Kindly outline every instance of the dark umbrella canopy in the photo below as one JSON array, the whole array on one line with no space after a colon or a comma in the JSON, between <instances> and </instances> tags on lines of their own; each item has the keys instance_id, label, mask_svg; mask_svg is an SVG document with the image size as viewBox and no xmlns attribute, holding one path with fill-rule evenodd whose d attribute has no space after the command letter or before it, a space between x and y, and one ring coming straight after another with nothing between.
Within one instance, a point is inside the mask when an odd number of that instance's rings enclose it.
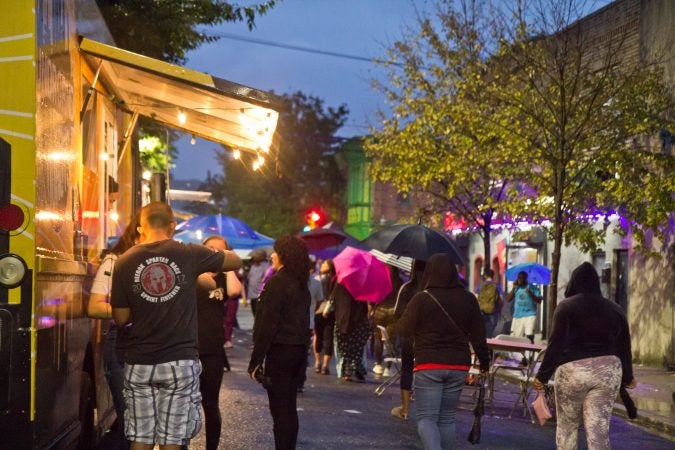
<instances>
[{"instance_id":1,"label":"dark umbrella canopy","mask_svg":"<svg viewBox=\"0 0 675 450\"><path fill-rule=\"evenodd\" d=\"M333 229L323 228L318 228L297 234L297 236L305 242L309 250L320 250L329 247L335 247L340 245L347 239L348 235L341 231Z\"/></svg>"},{"instance_id":2,"label":"dark umbrella canopy","mask_svg":"<svg viewBox=\"0 0 675 450\"><path fill-rule=\"evenodd\" d=\"M425 261L437 253L445 253L449 255L453 263L463 265L467 263L461 251L455 243L444 234L421 225L403 224L398 224L381 229L361 242L370 248L395 255L410 257L414 259Z\"/></svg>"}]
</instances>

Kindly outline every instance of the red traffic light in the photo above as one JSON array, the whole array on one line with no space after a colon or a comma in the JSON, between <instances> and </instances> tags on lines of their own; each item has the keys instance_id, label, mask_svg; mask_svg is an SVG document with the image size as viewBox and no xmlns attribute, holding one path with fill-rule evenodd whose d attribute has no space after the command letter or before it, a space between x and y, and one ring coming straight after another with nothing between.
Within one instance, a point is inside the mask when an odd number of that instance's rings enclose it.
<instances>
[{"instance_id":1,"label":"red traffic light","mask_svg":"<svg viewBox=\"0 0 675 450\"><path fill-rule=\"evenodd\" d=\"M316 227L324 225L326 221L325 215L320 209L314 208L307 211L306 216L306 223L309 225L310 229L316 228Z\"/></svg>"}]
</instances>

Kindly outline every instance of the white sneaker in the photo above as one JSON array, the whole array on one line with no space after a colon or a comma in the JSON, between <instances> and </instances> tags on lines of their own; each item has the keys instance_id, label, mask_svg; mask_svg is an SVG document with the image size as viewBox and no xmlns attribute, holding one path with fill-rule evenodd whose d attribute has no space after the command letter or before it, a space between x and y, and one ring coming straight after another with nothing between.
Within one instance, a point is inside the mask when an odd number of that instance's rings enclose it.
<instances>
[{"instance_id":1,"label":"white sneaker","mask_svg":"<svg viewBox=\"0 0 675 450\"><path fill-rule=\"evenodd\" d=\"M383 373L383 369L382 365L376 363L372 370L376 375L380 375Z\"/></svg>"},{"instance_id":2,"label":"white sneaker","mask_svg":"<svg viewBox=\"0 0 675 450\"><path fill-rule=\"evenodd\" d=\"M390 377L391 375L391 373L389 367L385 367L383 370L383 374L382 372L383 377Z\"/></svg>"}]
</instances>

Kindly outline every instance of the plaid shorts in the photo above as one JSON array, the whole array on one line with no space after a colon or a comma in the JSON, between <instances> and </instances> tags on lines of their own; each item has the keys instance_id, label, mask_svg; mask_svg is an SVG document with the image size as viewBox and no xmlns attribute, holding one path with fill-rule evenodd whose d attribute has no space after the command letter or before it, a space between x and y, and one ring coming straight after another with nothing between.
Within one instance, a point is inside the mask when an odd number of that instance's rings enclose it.
<instances>
[{"instance_id":1,"label":"plaid shorts","mask_svg":"<svg viewBox=\"0 0 675 450\"><path fill-rule=\"evenodd\" d=\"M127 439L138 443L188 445L190 439L196 435L201 427L201 418L199 380L201 365L199 360L179 360L155 365L125 364L124 371L124 394L126 406L125 417L125 431Z\"/></svg>"}]
</instances>

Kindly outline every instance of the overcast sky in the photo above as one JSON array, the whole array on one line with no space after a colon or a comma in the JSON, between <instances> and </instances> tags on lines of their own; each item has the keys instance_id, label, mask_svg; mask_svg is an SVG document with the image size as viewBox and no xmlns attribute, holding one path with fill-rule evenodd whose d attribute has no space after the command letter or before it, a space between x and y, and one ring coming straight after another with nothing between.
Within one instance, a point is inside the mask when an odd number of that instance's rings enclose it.
<instances>
[{"instance_id":1,"label":"overcast sky","mask_svg":"<svg viewBox=\"0 0 675 450\"><path fill-rule=\"evenodd\" d=\"M350 112L347 125L340 131L339 136L349 137L368 133L367 125L373 120L374 112L382 102L382 96L370 88L371 79L383 72L370 62L298 51L223 38L216 43L207 44L188 54L187 67L208 73L221 78L264 90L271 90L280 94L300 91L323 99L326 107L346 104ZM256 19L256 28L250 32L244 24L224 24L213 32L367 58L383 56L386 45L401 37L405 24L412 25L415 21L415 8L421 11L429 10L433 2L421 0L282 0L265 16ZM177 179L205 179L208 170L220 172L212 150L221 147L217 144L197 137L197 145L191 146L188 137L178 141L179 156L172 176Z\"/></svg>"},{"instance_id":2,"label":"overcast sky","mask_svg":"<svg viewBox=\"0 0 675 450\"><path fill-rule=\"evenodd\" d=\"M188 54L187 67L255 88L281 94L299 91L324 99L326 107L337 107L344 103L350 111L347 124L337 133L343 138L366 134L377 109L384 106L382 95L371 88L371 79L383 76L383 70L372 63L361 60L300 51L225 38L211 44L207 44ZM227 23L210 31L214 34L219 34L366 58L382 57L390 44L401 37L405 28L415 25L418 11L421 15L434 13L434 0L282 0L265 16L256 18L256 28L250 32L244 23ZM179 154L173 174L174 179L206 179L207 172L220 173L221 169L214 156L214 149L222 148L218 144L198 138L193 147L188 136L177 142ZM607 4L610 0L574 0L587 13ZM247 0L240 4L254 4L259 0Z\"/></svg>"}]
</instances>

